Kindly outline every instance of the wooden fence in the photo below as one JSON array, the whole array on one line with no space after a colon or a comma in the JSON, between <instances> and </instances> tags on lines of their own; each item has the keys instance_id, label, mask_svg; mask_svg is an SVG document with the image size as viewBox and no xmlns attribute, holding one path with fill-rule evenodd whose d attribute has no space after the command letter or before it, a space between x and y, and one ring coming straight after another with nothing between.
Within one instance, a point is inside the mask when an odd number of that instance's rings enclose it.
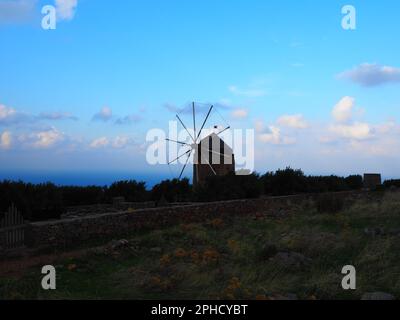
<instances>
[{"instance_id":1,"label":"wooden fence","mask_svg":"<svg viewBox=\"0 0 400 320\"><path fill-rule=\"evenodd\" d=\"M7 249L14 249L19 248L24 246L25 236L25 229L26 225L22 215L17 209L14 205L11 205L8 210L4 215L0 223L0 247Z\"/></svg>"}]
</instances>

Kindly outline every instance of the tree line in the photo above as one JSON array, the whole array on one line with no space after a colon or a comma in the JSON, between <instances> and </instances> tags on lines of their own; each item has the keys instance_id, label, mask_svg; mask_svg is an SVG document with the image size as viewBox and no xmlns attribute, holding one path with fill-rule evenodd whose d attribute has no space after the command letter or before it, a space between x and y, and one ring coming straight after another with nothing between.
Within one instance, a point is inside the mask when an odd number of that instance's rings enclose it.
<instances>
[{"instance_id":1,"label":"tree line","mask_svg":"<svg viewBox=\"0 0 400 320\"><path fill-rule=\"evenodd\" d=\"M232 174L224 176L210 176L205 183L194 187L190 183L188 179L178 180L164 180L150 189L146 188L146 182L131 180L115 182L109 186L57 186L51 183L39 184L25 183L21 181L15 182L7 180L0 182L0 213L4 212L13 202L24 215L26 220L37 221L60 218L66 207L73 206L111 203L114 197L124 197L127 202L140 202L153 201L157 204L168 202L203 202L238 199L255 198L265 195L270 196L290 195L305 193L315 193L357 190L363 188L363 178L359 175L353 175L346 177L332 176L307 176L300 170L287 168L273 172L268 172L262 175L258 174L252 174L248 176L240 176ZM393 186L400 187L400 180L389 180L384 183L384 187L389 188Z\"/></svg>"}]
</instances>

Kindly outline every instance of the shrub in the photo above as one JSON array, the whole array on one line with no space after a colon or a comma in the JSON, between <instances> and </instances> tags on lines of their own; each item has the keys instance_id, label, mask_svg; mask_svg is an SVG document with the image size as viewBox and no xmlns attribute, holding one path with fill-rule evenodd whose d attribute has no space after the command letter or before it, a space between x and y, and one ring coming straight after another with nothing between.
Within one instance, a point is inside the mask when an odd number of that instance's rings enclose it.
<instances>
[{"instance_id":1,"label":"shrub","mask_svg":"<svg viewBox=\"0 0 400 320\"><path fill-rule=\"evenodd\" d=\"M358 175L351 175L346 178L345 177L345 181L350 189L353 190L362 189L363 187L363 180L362 176Z\"/></svg>"},{"instance_id":2,"label":"shrub","mask_svg":"<svg viewBox=\"0 0 400 320\"><path fill-rule=\"evenodd\" d=\"M387 188L393 187L400 188L400 179L396 179L398 180L386 180L384 183L384 187Z\"/></svg>"},{"instance_id":3,"label":"shrub","mask_svg":"<svg viewBox=\"0 0 400 320\"><path fill-rule=\"evenodd\" d=\"M316 205L318 213L337 213L341 211L344 207L344 202L343 198L336 195L328 194L322 194L317 197L316 201Z\"/></svg>"},{"instance_id":4,"label":"shrub","mask_svg":"<svg viewBox=\"0 0 400 320\"><path fill-rule=\"evenodd\" d=\"M60 188L63 199L63 204L66 206L70 206L91 205L105 202L105 197L106 187L92 186L81 187L73 186L64 186Z\"/></svg>"},{"instance_id":5,"label":"shrub","mask_svg":"<svg viewBox=\"0 0 400 320\"><path fill-rule=\"evenodd\" d=\"M255 174L253 174L246 176L236 175L232 173L225 176L209 176L204 183L197 185L194 191L195 199L199 201L217 201L239 199L245 199L256 198L260 196L262 192L262 185L259 176Z\"/></svg>"},{"instance_id":6,"label":"shrub","mask_svg":"<svg viewBox=\"0 0 400 320\"><path fill-rule=\"evenodd\" d=\"M332 192L361 189L363 185L363 181L361 175L352 175L345 178L332 175L330 176L305 176L301 170L294 170L289 167L283 170L279 170L274 173L272 172L268 172L264 175L261 178L263 185L265 194L278 196L285 195L289 195L303 193L313 193Z\"/></svg>"},{"instance_id":7,"label":"shrub","mask_svg":"<svg viewBox=\"0 0 400 320\"><path fill-rule=\"evenodd\" d=\"M151 193L151 200L158 202L163 198L169 202L177 202L190 201L192 197L192 188L187 178L180 180L176 179L170 180L165 180L158 184L153 187Z\"/></svg>"},{"instance_id":8,"label":"shrub","mask_svg":"<svg viewBox=\"0 0 400 320\"><path fill-rule=\"evenodd\" d=\"M264 186L264 194L281 195L287 195L294 194L305 191L306 183L306 178L301 170L294 170L289 167L284 170L278 170L274 173L270 172L263 176L262 179Z\"/></svg>"},{"instance_id":9,"label":"shrub","mask_svg":"<svg viewBox=\"0 0 400 320\"><path fill-rule=\"evenodd\" d=\"M143 202L148 200L148 195L146 190L146 186L145 182L138 182L134 180L127 181L121 181L113 183L107 190L106 188L105 197L109 203L113 197L120 197L120 196L124 197L126 201L135 202Z\"/></svg>"},{"instance_id":10,"label":"shrub","mask_svg":"<svg viewBox=\"0 0 400 320\"><path fill-rule=\"evenodd\" d=\"M27 184L20 181L18 182L4 181L0 183L0 212L5 212L11 204L14 204L26 220L38 221L52 219L58 219L63 212L62 195L59 189L54 184L50 183L34 185L29 183Z\"/></svg>"}]
</instances>

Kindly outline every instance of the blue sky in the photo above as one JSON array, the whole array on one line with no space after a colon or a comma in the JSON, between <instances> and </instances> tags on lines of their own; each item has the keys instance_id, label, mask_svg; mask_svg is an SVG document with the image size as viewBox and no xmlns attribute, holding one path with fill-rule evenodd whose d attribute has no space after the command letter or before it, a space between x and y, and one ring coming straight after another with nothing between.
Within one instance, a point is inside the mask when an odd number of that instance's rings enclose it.
<instances>
[{"instance_id":1,"label":"blue sky","mask_svg":"<svg viewBox=\"0 0 400 320\"><path fill-rule=\"evenodd\" d=\"M387 177L400 177L400 129L399 125L400 105L400 42L396 40L400 29L399 13L400 4L397 0L330 1L190 0L105 1L83 0L0 0L0 178L16 172L50 171L59 172L126 172L143 176L154 172L167 176L170 171L164 166L151 167L145 162L146 132L153 128L165 128L175 115L169 110L181 107L193 100L223 105L219 112L235 128L254 128L256 132L256 171L263 172L289 166L301 168L308 174L340 174L382 172ZM59 15L56 30L42 30L40 9L46 4L57 5L58 10L63 10L64 16ZM356 8L357 30L343 30L341 23L343 6L348 4Z\"/></svg>"}]
</instances>

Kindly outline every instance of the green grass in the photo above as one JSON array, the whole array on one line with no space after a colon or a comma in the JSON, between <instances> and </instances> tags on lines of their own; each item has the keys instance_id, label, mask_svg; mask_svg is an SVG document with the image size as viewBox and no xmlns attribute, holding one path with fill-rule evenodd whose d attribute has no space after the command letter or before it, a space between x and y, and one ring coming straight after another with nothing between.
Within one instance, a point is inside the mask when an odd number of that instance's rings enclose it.
<instances>
[{"instance_id":1,"label":"green grass","mask_svg":"<svg viewBox=\"0 0 400 320\"><path fill-rule=\"evenodd\" d=\"M182 225L132 235L127 238L136 249L124 248L114 253L90 252L78 259L62 260L57 262L57 290L45 291L41 289L41 265L30 269L18 279L0 279L0 299L257 299L295 294L299 299L359 299L364 292L385 291L400 298L400 235L369 236L364 233L365 228L400 229L400 193L387 193L382 200L360 201L336 214L318 213L314 206L307 204L284 217L255 219L255 216L238 217L222 220L207 221L198 224ZM273 243L279 251L287 251L300 253L311 260L310 265L300 266L286 265L277 260L263 258L263 248L266 243ZM357 291L344 291L341 287L342 276L341 272L342 266L355 265L357 272Z\"/></svg>"}]
</instances>

